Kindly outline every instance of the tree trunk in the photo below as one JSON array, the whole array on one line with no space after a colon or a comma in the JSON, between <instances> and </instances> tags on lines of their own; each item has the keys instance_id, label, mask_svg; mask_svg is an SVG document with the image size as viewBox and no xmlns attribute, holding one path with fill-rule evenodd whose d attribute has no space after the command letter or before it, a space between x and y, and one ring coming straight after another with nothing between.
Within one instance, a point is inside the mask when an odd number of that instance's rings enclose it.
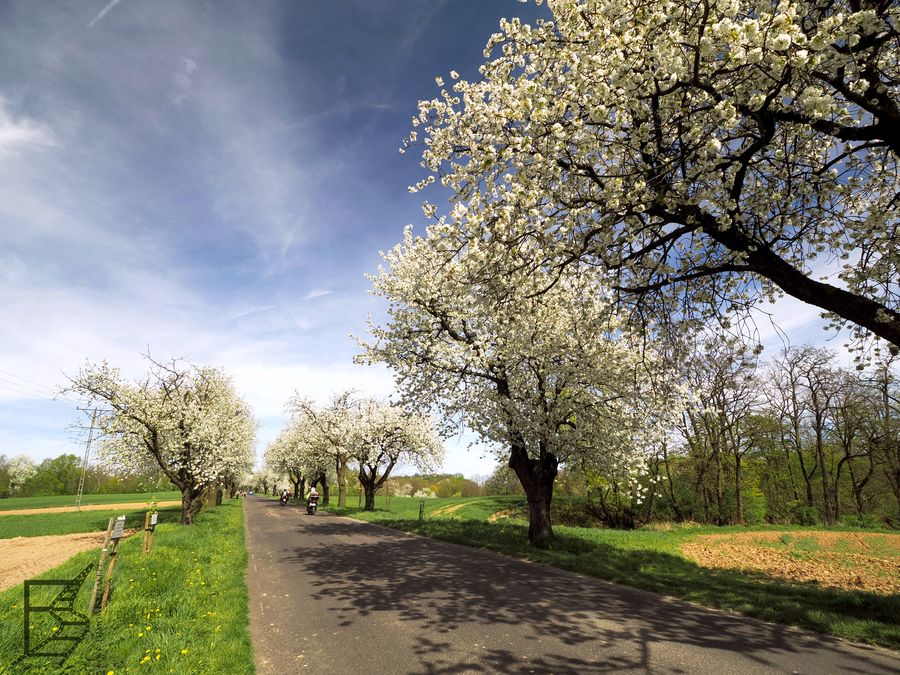
<instances>
[{"instance_id":1,"label":"tree trunk","mask_svg":"<svg viewBox=\"0 0 900 675\"><path fill-rule=\"evenodd\" d=\"M841 479L843 472L843 467L845 463L851 465L851 456L848 454L839 460L836 470L833 486L833 510L835 522L839 524L842 515L840 491Z\"/></svg>"},{"instance_id":2,"label":"tree trunk","mask_svg":"<svg viewBox=\"0 0 900 675\"><path fill-rule=\"evenodd\" d=\"M321 502L323 506L327 506L329 503L329 486L327 480L327 476L323 471L314 481L313 485L318 484L321 486L321 490L322 496Z\"/></svg>"},{"instance_id":3,"label":"tree trunk","mask_svg":"<svg viewBox=\"0 0 900 675\"><path fill-rule=\"evenodd\" d=\"M205 495L205 491L201 488L196 488L192 486L182 488L182 510L180 523L183 525L189 525L193 524L194 518L202 508Z\"/></svg>"},{"instance_id":4,"label":"tree trunk","mask_svg":"<svg viewBox=\"0 0 900 675\"><path fill-rule=\"evenodd\" d=\"M676 522L681 522L684 520L680 509L678 505L671 476L669 459L667 453L667 447L665 443L662 446L663 456L665 464L667 481L666 481L672 506L675 516Z\"/></svg>"},{"instance_id":5,"label":"tree trunk","mask_svg":"<svg viewBox=\"0 0 900 675\"><path fill-rule=\"evenodd\" d=\"M835 523L832 505L831 494L829 486L829 478L825 459L824 448L823 427L821 422L817 417L816 424L816 450L821 474L822 484L823 503L824 519L827 524L831 524Z\"/></svg>"},{"instance_id":6,"label":"tree trunk","mask_svg":"<svg viewBox=\"0 0 900 675\"><path fill-rule=\"evenodd\" d=\"M529 458L527 450L523 445L513 445L510 456L509 465L517 475L525 491L529 509L529 523L528 538L531 543L540 547L548 547L554 538L551 519L551 506L553 486L558 470L558 459L551 453L543 451L538 459Z\"/></svg>"},{"instance_id":7,"label":"tree trunk","mask_svg":"<svg viewBox=\"0 0 900 675\"><path fill-rule=\"evenodd\" d=\"M375 490L373 486L369 483L364 483L363 486L364 488L365 500L364 511L375 511Z\"/></svg>"},{"instance_id":8,"label":"tree trunk","mask_svg":"<svg viewBox=\"0 0 900 675\"><path fill-rule=\"evenodd\" d=\"M744 505L741 487L742 481L741 458L742 460L741 454L735 452L735 492L737 513L736 516L736 522L741 525L745 524Z\"/></svg>"},{"instance_id":9,"label":"tree trunk","mask_svg":"<svg viewBox=\"0 0 900 675\"><path fill-rule=\"evenodd\" d=\"M215 505L219 507L222 503L223 497L223 489L220 485L216 490L215 497Z\"/></svg>"},{"instance_id":10,"label":"tree trunk","mask_svg":"<svg viewBox=\"0 0 900 675\"><path fill-rule=\"evenodd\" d=\"M863 491L866 485L870 480L874 470L871 454L866 455L870 466L864 478L858 480L853 461L848 461L848 466L850 473L854 496L854 500L857 512L860 517L864 516L865 507L863 497Z\"/></svg>"},{"instance_id":11,"label":"tree trunk","mask_svg":"<svg viewBox=\"0 0 900 675\"><path fill-rule=\"evenodd\" d=\"M375 493L379 484L376 480L376 467L370 467L367 473L366 466L361 460L358 475L358 480L363 489L365 497L364 508L365 511L375 511Z\"/></svg>"},{"instance_id":12,"label":"tree trunk","mask_svg":"<svg viewBox=\"0 0 900 675\"><path fill-rule=\"evenodd\" d=\"M338 487L338 508L346 508L347 490L347 470L346 463L338 456L336 459L336 468Z\"/></svg>"},{"instance_id":13,"label":"tree trunk","mask_svg":"<svg viewBox=\"0 0 900 675\"><path fill-rule=\"evenodd\" d=\"M717 448L714 452L716 476L716 490L715 494L717 509L717 525L724 525L726 521L725 514L724 497L725 493L724 486L724 470L720 452Z\"/></svg>"},{"instance_id":14,"label":"tree trunk","mask_svg":"<svg viewBox=\"0 0 900 675\"><path fill-rule=\"evenodd\" d=\"M800 498L792 467L792 459L788 449L784 447L790 485L793 497L794 500L799 501Z\"/></svg>"},{"instance_id":15,"label":"tree trunk","mask_svg":"<svg viewBox=\"0 0 900 675\"><path fill-rule=\"evenodd\" d=\"M805 483L806 503L808 507L814 507L814 501L812 483L811 478L816 469L816 465L807 473L801 447L797 446L796 450L801 470Z\"/></svg>"},{"instance_id":16,"label":"tree trunk","mask_svg":"<svg viewBox=\"0 0 900 675\"><path fill-rule=\"evenodd\" d=\"M791 419L793 435L794 448L796 452L800 466L801 472L805 481L807 506L811 508L814 506L813 492L811 478L815 471L815 466L808 472L807 472L803 455L802 442L802 436L800 424L799 410L800 408L795 389L792 389L791 399L792 405L792 415Z\"/></svg>"}]
</instances>

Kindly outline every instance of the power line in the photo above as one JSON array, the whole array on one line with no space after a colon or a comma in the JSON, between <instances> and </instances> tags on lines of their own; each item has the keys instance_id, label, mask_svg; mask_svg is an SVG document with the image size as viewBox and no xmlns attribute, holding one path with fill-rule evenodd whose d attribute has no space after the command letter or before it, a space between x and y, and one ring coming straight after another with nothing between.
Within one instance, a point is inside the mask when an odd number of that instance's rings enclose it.
<instances>
[{"instance_id":1,"label":"power line","mask_svg":"<svg viewBox=\"0 0 900 675\"><path fill-rule=\"evenodd\" d=\"M38 382L29 379L8 371L0 369L0 373L6 375L33 385L36 385L41 388L46 389L53 391L52 387L48 387L48 386Z\"/></svg>"},{"instance_id":2,"label":"power line","mask_svg":"<svg viewBox=\"0 0 900 675\"><path fill-rule=\"evenodd\" d=\"M24 390L46 396L48 393L52 396L55 392L51 390L43 390L29 385L25 385L10 379L2 377L0 377L0 382L4 382L11 386L17 387Z\"/></svg>"},{"instance_id":3,"label":"power line","mask_svg":"<svg viewBox=\"0 0 900 675\"><path fill-rule=\"evenodd\" d=\"M35 400L52 400L52 396L44 394L38 394L34 392L15 388L11 386L0 383L0 390L1 390L16 394L20 397Z\"/></svg>"},{"instance_id":4,"label":"power line","mask_svg":"<svg viewBox=\"0 0 900 675\"><path fill-rule=\"evenodd\" d=\"M5 382L11 385L29 393L36 393L45 398L49 392L49 398L56 399L63 399L78 404L87 405L91 402L85 399L74 397L60 390L28 378L26 378L6 370L0 369L0 373L29 384L23 384L8 379L4 377L0 377L0 382Z\"/></svg>"},{"instance_id":5,"label":"power line","mask_svg":"<svg viewBox=\"0 0 900 675\"><path fill-rule=\"evenodd\" d=\"M55 401L63 400L76 405L88 405L91 403L85 399L75 398L59 393L45 393L30 389L18 388L20 385L6 384L0 381L0 390L16 394L20 397L32 400Z\"/></svg>"}]
</instances>

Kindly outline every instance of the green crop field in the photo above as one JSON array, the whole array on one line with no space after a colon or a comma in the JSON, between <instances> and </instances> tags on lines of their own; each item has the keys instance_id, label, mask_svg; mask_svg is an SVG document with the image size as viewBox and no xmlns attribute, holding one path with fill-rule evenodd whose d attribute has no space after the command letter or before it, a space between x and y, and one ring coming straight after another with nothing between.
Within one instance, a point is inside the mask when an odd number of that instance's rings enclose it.
<instances>
[{"instance_id":1,"label":"green crop field","mask_svg":"<svg viewBox=\"0 0 900 675\"><path fill-rule=\"evenodd\" d=\"M50 535L59 535L94 531L104 533L110 516L126 515L126 528L142 528L147 508L132 510L117 510L112 505L109 510L98 510L42 514L42 513L0 516L0 540L15 537L28 537ZM159 509L159 522L179 522L181 511L180 505Z\"/></svg>"},{"instance_id":2,"label":"green crop field","mask_svg":"<svg viewBox=\"0 0 900 675\"><path fill-rule=\"evenodd\" d=\"M557 541L547 550L528 545L525 499L514 497L488 497L468 499L425 499L425 520L419 521L419 498L377 497L375 512L364 512L348 499L349 509L323 506L324 510L442 540L487 549L718 608L735 611L766 620L799 626L851 639L900 649L900 594L889 592L900 583L900 534L836 528L832 530L808 527L742 527L684 526L626 531L596 528L554 526ZM866 563L850 556L831 562L837 568L849 566L850 577L868 577L874 588L889 589L885 592L872 592L845 587L829 587L814 579L798 583L778 576L778 564L800 564L811 555L826 554L853 546L865 536ZM742 544L749 552L768 551L770 571L737 570L728 567L702 566L685 555L683 548L702 537L724 538L731 545L748 537L760 539ZM820 564L811 572L813 577L824 569ZM817 542L824 537L830 541L826 547Z\"/></svg>"},{"instance_id":3,"label":"green crop field","mask_svg":"<svg viewBox=\"0 0 900 675\"><path fill-rule=\"evenodd\" d=\"M113 590L106 610L92 621L91 630L63 665L40 657L12 665L23 652L23 587L19 585L0 593L0 672L33 673L118 673L147 671L182 673L253 673L253 652L248 629L248 602L244 579L247 558L244 546L242 503L231 499L221 506L202 511L193 526L164 523L157 528L152 555L142 561L140 535L123 541L115 569ZM66 563L46 573L40 578L62 579L75 577L88 563L97 564L97 550L77 554ZM90 577L83 585L74 607L83 611L87 604L92 583ZM35 630L50 634L53 625L39 623L40 615L35 620Z\"/></svg>"},{"instance_id":4,"label":"green crop field","mask_svg":"<svg viewBox=\"0 0 900 675\"><path fill-rule=\"evenodd\" d=\"M160 501L181 500L181 494L177 491L165 491L167 492L111 494L84 494L82 500L82 505L89 505L147 502L153 497ZM28 497L0 499L0 511L37 508L58 507L75 507L76 495L64 495L62 496Z\"/></svg>"}]
</instances>

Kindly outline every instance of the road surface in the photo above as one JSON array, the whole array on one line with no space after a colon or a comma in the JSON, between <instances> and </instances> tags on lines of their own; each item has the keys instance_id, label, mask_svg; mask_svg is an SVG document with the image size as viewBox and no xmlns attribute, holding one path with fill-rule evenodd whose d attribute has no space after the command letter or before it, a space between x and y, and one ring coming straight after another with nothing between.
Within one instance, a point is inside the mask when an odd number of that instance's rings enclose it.
<instances>
[{"instance_id":1,"label":"road surface","mask_svg":"<svg viewBox=\"0 0 900 675\"><path fill-rule=\"evenodd\" d=\"M448 544L326 514L309 517L300 507L282 507L275 501L252 496L245 501L251 629L259 675L309 670L328 675L502 673L596 673L633 671L671 673L861 673L900 672L900 655L887 650L851 644L831 638L694 606L684 602L480 550Z\"/></svg>"}]
</instances>

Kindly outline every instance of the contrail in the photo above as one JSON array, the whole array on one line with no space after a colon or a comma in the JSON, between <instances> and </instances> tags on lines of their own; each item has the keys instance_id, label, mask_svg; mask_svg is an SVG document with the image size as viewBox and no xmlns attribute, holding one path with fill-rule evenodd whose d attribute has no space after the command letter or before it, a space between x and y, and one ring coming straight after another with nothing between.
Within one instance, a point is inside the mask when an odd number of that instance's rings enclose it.
<instances>
[{"instance_id":1,"label":"contrail","mask_svg":"<svg viewBox=\"0 0 900 675\"><path fill-rule=\"evenodd\" d=\"M120 0L111 0L98 14L87 26L89 28L93 28L94 25L99 21L112 9L122 1Z\"/></svg>"}]
</instances>

